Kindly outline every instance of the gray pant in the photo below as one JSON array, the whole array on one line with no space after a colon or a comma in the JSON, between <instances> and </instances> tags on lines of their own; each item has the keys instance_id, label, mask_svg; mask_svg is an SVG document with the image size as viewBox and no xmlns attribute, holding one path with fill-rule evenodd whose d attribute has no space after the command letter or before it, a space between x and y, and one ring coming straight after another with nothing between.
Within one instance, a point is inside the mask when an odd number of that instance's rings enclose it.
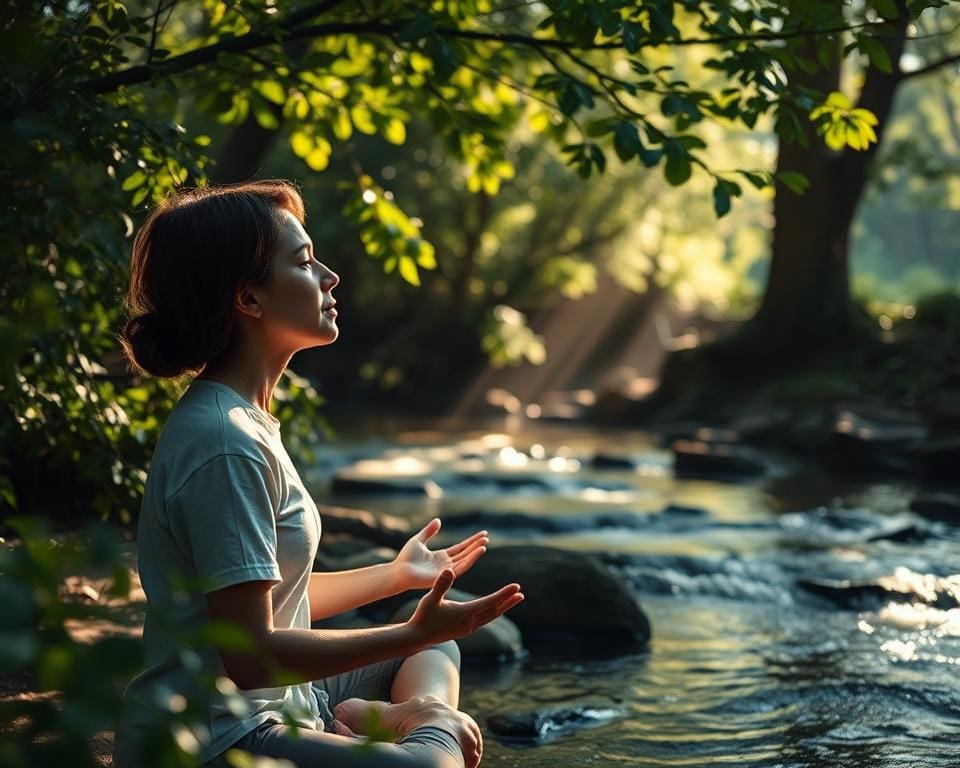
<instances>
[{"instance_id":1,"label":"gray pant","mask_svg":"<svg viewBox=\"0 0 960 768\"><path fill-rule=\"evenodd\" d=\"M340 702L352 698L389 701L392 682L405 658L401 657L374 664L311 683L317 698L325 732L303 728L293 729L279 722L267 721L240 739L234 746L253 754L289 760L298 768L422 768L426 765L463 766L463 759L458 740L450 733L438 727L423 726L408 733L394 744L376 743L365 745L332 732L333 710ZM426 747L431 747L436 758L425 763ZM222 756L210 766L227 765Z\"/></svg>"}]
</instances>

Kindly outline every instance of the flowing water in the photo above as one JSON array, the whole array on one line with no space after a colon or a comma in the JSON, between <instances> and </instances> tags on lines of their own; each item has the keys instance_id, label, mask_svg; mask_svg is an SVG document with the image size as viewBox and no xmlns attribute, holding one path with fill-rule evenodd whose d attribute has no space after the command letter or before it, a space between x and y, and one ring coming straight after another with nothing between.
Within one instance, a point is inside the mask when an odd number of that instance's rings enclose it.
<instances>
[{"instance_id":1,"label":"flowing water","mask_svg":"<svg viewBox=\"0 0 960 768\"><path fill-rule=\"evenodd\" d=\"M960 530L914 517L908 510L913 489L893 483L839 483L803 466L775 463L764 479L734 483L674 478L670 456L643 435L557 429L517 434L400 432L387 439L343 440L322 447L309 477L320 500L401 515L419 524L435 514L443 517L448 542L481 526L456 527L456 515L469 513L491 531L492 545L528 542L597 553L634 593L653 625L650 645L643 653L609 658L572 657L540 649L520 660L464 669L463 707L484 726L489 715L548 707L585 707L597 717L589 727L546 733L537 743L501 741L486 728L485 766L864 766L931 767L960 766L960 609L953 598L960 597L960 571ZM332 496L327 489L335 471L427 487L428 495ZM891 579L914 590L916 599L889 600L890 592L839 587L817 593L801 584ZM597 452L630 458L633 468L603 470L590 468Z\"/></svg>"}]
</instances>

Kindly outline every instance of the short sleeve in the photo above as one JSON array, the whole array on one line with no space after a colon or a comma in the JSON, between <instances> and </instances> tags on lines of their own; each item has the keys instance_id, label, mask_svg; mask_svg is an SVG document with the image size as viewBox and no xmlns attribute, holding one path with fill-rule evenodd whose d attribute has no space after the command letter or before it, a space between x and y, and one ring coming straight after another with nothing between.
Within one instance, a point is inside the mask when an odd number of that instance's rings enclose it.
<instances>
[{"instance_id":1,"label":"short sleeve","mask_svg":"<svg viewBox=\"0 0 960 768\"><path fill-rule=\"evenodd\" d=\"M276 511L279 503L276 479L267 464L246 456L226 454L215 457L193 472L190 477L167 501L168 518L172 532L184 552L191 555L204 593L242 582L259 580L282 581L277 559Z\"/></svg>"}]
</instances>

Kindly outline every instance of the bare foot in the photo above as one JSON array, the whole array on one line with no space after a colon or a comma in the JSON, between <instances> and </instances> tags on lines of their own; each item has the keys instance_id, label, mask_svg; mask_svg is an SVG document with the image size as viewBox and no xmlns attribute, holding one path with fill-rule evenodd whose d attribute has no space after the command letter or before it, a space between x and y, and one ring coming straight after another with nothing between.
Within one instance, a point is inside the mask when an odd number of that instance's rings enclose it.
<instances>
[{"instance_id":1,"label":"bare foot","mask_svg":"<svg viewBox=\"0 0 960 768\"><path fill-rule=\"evenodd\" d=\"M466 768L474 768L479 764L483 751L482 735L476 722L468 715L453 708L434 696L421 696L396 704L380 701L371 701L355 698L342 702L334 708L334 715L339 724L335 724L335 730L343 735L360 734L365 735L370 709L377 713L377 724L396 732L401 737L418 727L428 725L438 727L451 733L458 739L464 757Z\"/></svg>"}]
</instances>

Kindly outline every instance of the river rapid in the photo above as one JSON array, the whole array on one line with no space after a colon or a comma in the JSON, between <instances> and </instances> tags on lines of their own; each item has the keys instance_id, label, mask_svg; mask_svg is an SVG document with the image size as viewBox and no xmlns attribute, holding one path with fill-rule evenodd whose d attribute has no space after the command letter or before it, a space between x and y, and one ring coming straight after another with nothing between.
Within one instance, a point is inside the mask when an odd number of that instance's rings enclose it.
<instances>
[{"instance_id":1,"label":"river rapid","mask_svg":"<svg viewBox=\"0 0 960 768\"><path fill-rule=\"evenodd\" d=\"M890 482L839 482L804 464L773 458L764 476L737 482L675 477L671 455L643 434L546 427L509 435L486 431L437 431L420 427L374 438L349 436L318 447L316 463L304 473L318 501L403 516L416 525L440 515L448 543L482 526L491 531L492 544L535 543L596 554L630 588L653 625L648 649L626 656L582 656L547 647L500 665L465 666L462 706L485 728L485 766L733 766L943 768L960 766L960 553L960 529L914 516L908 507L915 488ZM546 730L537 741L509 741L489 732L486 719L496 714L573 706L588 716L579 728ZM397 493L332 493L333 477L380 479ZM599 468L596 456L616 458L619 468Z\"/></svg>"}]
</instances>

